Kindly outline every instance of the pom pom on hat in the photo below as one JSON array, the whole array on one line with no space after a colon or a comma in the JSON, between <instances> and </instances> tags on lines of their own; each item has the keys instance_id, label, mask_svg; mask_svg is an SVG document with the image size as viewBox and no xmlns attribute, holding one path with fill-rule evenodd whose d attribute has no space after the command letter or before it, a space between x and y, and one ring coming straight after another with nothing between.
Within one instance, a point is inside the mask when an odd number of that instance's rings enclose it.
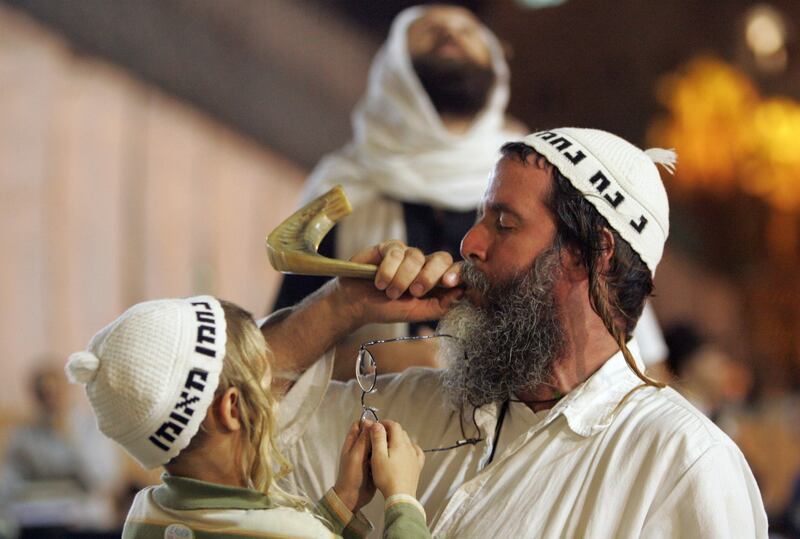
<instances>
[{"instance_id":1,"label":"pom pom on hat","mask_svg":"<svg viewBox=\"0 0 800 539\"><path fill-rule=\"evenodd\" d=\"M672 175L674 175L677 162L677 155L674 149L651 148L643 152L656 164L661 165Z\"/></svg>"},{"instance_id":2,"label":"pom pom on hat","mask_svg":"<svg viewBox=\"0 0 800 539\"><path fill-rule=\"evenodd\" d=\"M68 378L72 383L87 384L95 379L100 365L99 359L92 353L88 351L79 351L70 355L65 371Z\"/></svg>"}]
</instances>

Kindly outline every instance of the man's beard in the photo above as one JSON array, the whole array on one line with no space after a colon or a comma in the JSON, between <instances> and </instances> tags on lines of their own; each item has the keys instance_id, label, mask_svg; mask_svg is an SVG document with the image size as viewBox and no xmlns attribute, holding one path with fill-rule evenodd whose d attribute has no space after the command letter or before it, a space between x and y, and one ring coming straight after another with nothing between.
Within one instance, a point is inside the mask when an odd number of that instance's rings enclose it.
<instances>
[{"instance_id":1,"label":"man's beard","mask_svg":"<svg viewBox=\"0 0 800 539\"><path fill-rule=\"evenodd\" d=\"M443 58L433 53L429 53L413 58L413 67L423 87L440 115L449 114L460 116L473 116L484 108L495 81L495 73L491 66L483 67L468 59Z\"/></svg>"},{"instance_id":2,"label":"man's beard","mask_svg":"<svg viewBox=\"0 0 800 539\"><path fill-rule=\"evenodd\" d=\"M520 391L551 380L553 365L563 355L566 345L565 334L553 292L561 268L558 247L552 247L536 258L532 266L527 272L499 285L493 285L468 261L462 269L462 278L467 286L475 288L483 298L483 305L477 306L462 300L440 322L438 332L455 336L457 340L443 339L442 350L447 366L442 376L444 389L452 403L458 406L468 404L474 406L503 401Z\"/></svg>"}]
</instances>

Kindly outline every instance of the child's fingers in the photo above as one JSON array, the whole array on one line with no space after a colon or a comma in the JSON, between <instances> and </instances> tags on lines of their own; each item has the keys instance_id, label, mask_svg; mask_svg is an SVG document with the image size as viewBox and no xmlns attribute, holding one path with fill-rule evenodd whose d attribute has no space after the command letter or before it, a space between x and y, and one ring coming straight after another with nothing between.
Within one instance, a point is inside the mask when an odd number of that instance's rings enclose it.
<instances>
[{"instance_id":1,"label":"child's fingers","mask_svg":"<svg viewBox=\"0 0 800 539\"><path fill-rule=\"evenodd\" d=\"M370 430L372 451L373 459L377 458L381 460L384 460L388 458L388 452L387 433L385 427L380 423L374 424Z\"/></svg>"},{"instance_id":2,"label":"child's fingers","mask_svg":"<svg viewBox=\"0 0 800 539\"><path fill-rule=\"evenodd\" d=\"M385 420L381 422L386 430L388 438L388 448L393 449L399 447L403 443L405 432L400 424L390 420Z\"/></svg>"},{"instance_id":3,"label":"child's fingers","mask_svg":"<svg viewBox=\"0 0 800 539\"><path fill-rule=\"evenodd\" d=\"M351 449L351 454L359 460L363 461L370 449L371 445L371 438L369 425L364 425L354 442Z\"/></svg>"},{"instance_id":4,"label":"child's fingers","mask_svg":"<svg viewBox=\"0 0 800 539\"><path fill-rule=\"evenodd\" d=\"M359 436L359 422L355 421L349 429L344 442L342 446L342 454L345 454L349 453Z\"/></svg>"},{"instance_id":5,"label":"child's fingers","mask_svg":"<svg viewBox=\"0 0 800 539\"><path fill-rule=\"evenodd\" d=\"M401 426L398 435L401 445L411 448L413 444L407 431Z\"/></svg>"}]
</instances>

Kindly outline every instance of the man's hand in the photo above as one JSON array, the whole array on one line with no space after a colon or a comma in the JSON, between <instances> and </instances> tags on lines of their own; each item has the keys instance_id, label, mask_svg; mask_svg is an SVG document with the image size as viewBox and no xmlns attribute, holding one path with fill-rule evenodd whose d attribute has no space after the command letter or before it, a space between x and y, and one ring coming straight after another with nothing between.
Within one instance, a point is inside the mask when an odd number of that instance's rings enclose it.
<instances>
[{"instance_id":1,"label":"man's hand","mask_svg":"<svg viewBox=\"0 0 800 539\"><path fill-rule=\"evenodd\" d=\"M371 477L369 456L371 447L370 430L372 422L366 421L362 425L357 421L352 424L341 450L339 468L339 474L334 489L337 495L348 508L354 513L358 511L372 499L376 489Z\"/></svg>"},{"instance_id":2,"label":"man's hand","mask_svg":"<svg viewBox=\"0 0 800 539\"><path fill-rule=\"evenodd\" d=\"M423 450L411 441L407 433L398 423L391 421L384 421L371 425L372 453L371 463L374 482L386 498L395 494L407 494L415 497L419 478L425 459Z\"/></svg>"},{"instance_id":3,"label":"man's hand","mask_svg":"<svg viewBox=\"0 0 800 539\"><path fill-rule=\"evenodd\" d=\"M461 263L454 263L451 255L445 252L436 252L426 256L418 249L409 247L393 239L360 252L351 259L356 262L376 264L378 268L374 281L370 283L354 279L338 279L332 282L333 295L338 297L342 309L349 309L355 328L368 323L399 322L410 322L440 319L463 294L463 289L458 287L461 283L460 274Z\"/></svg>"},{"instance_id":4,"label":"man's hand","mask_svg":"<svg viewBox=\"0 0 800 539\"><path fill-rule=\"evenodd\" d=\"M338 278L332 280L293 308L285 317L271 320L260 328L274 356L273 365L276 371L303 372L327 350L365 324L391 322L410 322L440 319L463 294L460 273L461 263L454 263L450 254L439 252L426 256L418 249L410 248L398 241L389 241L356 254L352 261L375 264L379 267L374 281ZM309 338L309 329L313 329L313 338Z\"/></svg>"}]
</instances>

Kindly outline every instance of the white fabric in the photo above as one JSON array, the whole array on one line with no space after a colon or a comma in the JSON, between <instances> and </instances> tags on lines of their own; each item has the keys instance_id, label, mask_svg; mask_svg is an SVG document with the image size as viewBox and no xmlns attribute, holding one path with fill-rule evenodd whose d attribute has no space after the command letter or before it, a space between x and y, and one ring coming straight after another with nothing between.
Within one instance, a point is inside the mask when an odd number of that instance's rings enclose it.
<instances>
[{"instance_id":1,"label":"white fabric","mask_svg":"<svg viewBox=\"0 0 800 539\"><path fill-rule=\"evenodd\" d=\"M647 301L633 333L639 345L642 360L646 367L650 367L666 360L668 353L668 349L665 341L654 310L651 303Z\"/></svg>"},{"instance_id":2,"label":"white fabric","mask_svg":"<svg viewBox=\"0 0 800 539\"><path fill-rule=\"evenodd\" d=\"M558 128L529 135L522 140L545 157L552 164L574 185L633 249L639 254L654 276L656 268L662 256L669 229L669 208L666 192L658 170L651 156L618 136L597 129L569 128ZM672 167L674 162L664 166Z\"/></svg>"},{"instance_id":3,"label":"white fabric","mask_svg":"<svg viewBox=\"0 0 800 539\"><path fill-rule=\"evenodd\" d=\"M392 238L404 239L405 233L402 221L402 209L396 200L426 204L439 208L466 211L476 208L488 183L488 174L499 156L499 149L502 144L521 135L504 129L504 114L509 94L509 73L502 49L495 36L486 28L482 27L484 38L489 46L496 82L484 107L466 134L453 134L446 129L414 71L407 49L407 28L429 8L414 7L401 12L394 21L387 41L375 57L370 73L367 91L352 115L354 139L342 149L323 158L308 179L303 199L307 201L341 183L354 208L354 214L339 225L337 240L345 242L337 250L337 257L349 257L358 249ZM359 219L370 224L366 227L355 224L361 211L366 214ZM394 209L387 208L387 204L394 204Z\"/></svg>"},{"instance_id":4,"label":"white fabric","mask_svg":"<svg viewBox=\"0 0 800 539\"><path fill-rule=\"evenodd\" d=\"M226 323L223 309L218 300L210 296L198 296L193 298L150 301L133 306L92 338L86 350L73 354L65 369L70 381L83 383L96 417L99 430L118 443L146 468L153 468L166 463L187 446L204 419L217 387L226 346Z\"/></svg>"},{"instance_id":5,"label":"white fabric","mask_svg":"<svg viewBox=\"0 0 800 539\"><path fill-rule=\"evenodd\" d=\"M497 406L480 408L475 416L485 442L443 452L427 453L417 495L430 517L429 522L435 537L588 537L597 538L670 537L767 537L767 522L759 492L747 463L733 442L673 389L644 388L632 392L640 383L619 352L588 380L566 396L553 409L535 414L522 404L512 403L503 424L493 462L488 465L497 419ZM289 426L281 440L295 468L293 480L312 497L322 494L335 479L339 447L350 423L360 416L360 392L356 383L328 382L332 354L327 355L302 376L281 405L281 423ZM377 393L367 395L367 404L378 408L379 417L399 421L423 448L445 447L462 438L457 413L444 400L437 370L415 368L398 375L380 376ZM364 511L380 531L382 524L382 502L376 498ZM469 412L462 413L467 436L476 436ZM632 340L631 351L638 357L638 346Z\"/></svg>"}]
</instances>

